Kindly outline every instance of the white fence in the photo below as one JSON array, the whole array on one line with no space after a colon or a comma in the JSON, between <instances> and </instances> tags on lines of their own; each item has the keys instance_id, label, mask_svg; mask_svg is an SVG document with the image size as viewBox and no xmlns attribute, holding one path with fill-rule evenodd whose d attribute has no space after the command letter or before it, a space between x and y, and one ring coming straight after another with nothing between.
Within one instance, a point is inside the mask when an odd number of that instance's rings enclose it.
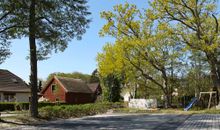
<instances>
[{"instance_id":1,"label":"white fence","mask_svg":"<svg viewBox=\"0 0 220 130\"><path fill-rule=\"evenodd\" d=\"M157 100L155 99L131 99L129 102L128 106L130 107L128 108L135 108L144 109L157 108Z\"/></svg>"}]
</instances>

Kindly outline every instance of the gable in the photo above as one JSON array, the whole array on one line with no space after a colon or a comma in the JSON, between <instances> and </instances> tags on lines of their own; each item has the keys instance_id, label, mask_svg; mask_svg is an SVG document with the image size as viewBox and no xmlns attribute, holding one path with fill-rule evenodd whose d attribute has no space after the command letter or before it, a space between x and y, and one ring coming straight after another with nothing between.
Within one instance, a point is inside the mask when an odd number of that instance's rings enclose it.
<instances>
[{"instance_id":1,"label":"gable","mask_svg":"<svg viewBox=\"0 0 220 130\"><path fill-rule=\"evenodd\" d=\"M89 86L89 88L94 92L95 92L99 89L101 89L100 84L98 83L91 83L87 85Z\"/></svg>"},{"instance_id":2,"label":"gable","mask_svg":"<svg viewBox=\"0 0 220 130\"><path fill-rule=\"evenodd\" d=\"M48 91L48 90L50 91L51 90L53 89L51 87L52 87L52 85L57 85L58 87L61 87L63 89L63 91L66 91L66 90L63 86L55 77L52 78L50 80L47 81L47 83L43 87L40 93L42 94L45 93L45 91ZM49 90L49 89L51 89Z\"/></svg>"}]
</instances>

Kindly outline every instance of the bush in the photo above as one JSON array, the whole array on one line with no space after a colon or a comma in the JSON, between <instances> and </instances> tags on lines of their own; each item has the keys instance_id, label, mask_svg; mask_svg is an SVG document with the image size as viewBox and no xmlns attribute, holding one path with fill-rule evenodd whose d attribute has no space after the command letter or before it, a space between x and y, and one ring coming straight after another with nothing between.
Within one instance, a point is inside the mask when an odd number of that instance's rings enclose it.
<instances>
[{"instance_id":1,"label":"bush","mask_svg":"<svg viewBox=\"0 0 220 130\"><path fill-rule=\"evenodd\" d=\"M1 104L0 102L0 111L6 111L6 110L10 111L14 111L15 109L15 103L11 102L13 103L6 103L2 102Z\"/></svg>"},{"instance_id":2,"label":"bush","mask_svg":"<svg viewBox=\"0 0 220 130\"><path fill-rule=\"evenodd\" d=\"M18 102L20 103L16 102L1 102L0 105L0 111L8 111L23 110L28 110L29 108L29 103L25 102Z\"/></svg>"},{"instance_id":3,"label":"bush","mask_svg":"<svg viewBox=\"0 0 220 130\"><path fill-rule=\"evenodd\" d=\"M23 110L29 110L29 102L0 102L0 111L8 111ZM54 106L58 104L53 103L38 103L38 108L41 108L47 106Z\"/></svg>"},{"instance_id":4,"label":"bush","mask_svg":"<svg viewBox=\"0 0 220 130\"><path fill-rule=\"evenodd\" d=\"M103 113L107 112L108 109L117 108L119 108L125 106L121 103L108 103L104 102L106 103L87 104L79 105L67 105L49 106L43 107L39 109L39 112L41 117L49 119L54 118L62 118L79 117L84 116L93 115L101 113Z\"/></svg>"}]
</instances>

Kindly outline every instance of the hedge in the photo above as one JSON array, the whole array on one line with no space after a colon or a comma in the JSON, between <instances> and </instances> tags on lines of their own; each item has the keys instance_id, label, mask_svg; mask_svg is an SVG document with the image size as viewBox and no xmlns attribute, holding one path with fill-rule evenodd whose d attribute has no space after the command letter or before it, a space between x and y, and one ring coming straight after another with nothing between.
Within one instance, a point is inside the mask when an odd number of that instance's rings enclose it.
<instances>
[{"instance_id":1,"label":"hedge","mask_svg":"<svg viewBox=\"0 0 220 130\"><path fill-rule=\"evenodd\" d=\"M20 103L14 102L0 102L0 111L8 111L23 110L29 110L29 103L27 102L18 102ZM38 107L39 109L45 107L56 107L60 106L58 107L74 106L83 106L81 105L77 105L62 103L56 104L58 103L38 103ZM120 103L98 103L98 104L102 105L101 104L105 106L103 107L120 107L118 106L122 107L119 105L123 105ZM90 107L90 105L94 105L93 104L87 105L89 104L84 104L89 106L85 106L86 107ZM95 106L93 107L97 107L99 106ZM85 109L87 108L82 108Z\"/></svg>"},{"instance_id":2,"label":"hedge","mask_svg":"<svg viewBox=\"0 0 220 130\"><path fill-rule=\"evenodd\" d=\"M107 110L114 108L120 108L124 107L124 104L122 103L95 103L93 104L74 105L67 105L49 106L43 107L39 109L40 116L43 118L49 119L54 118L62 118L79 117L84 116L93 115L101 113L103 113L107 112Z\"/></svg>"},{"instance_id":3,"label":"hedge","mask_svg":"<svg viewBox=\"0 0 220 130\"><path fill-rule=\"evenodd\" d=\"M4 110L13 111L15 110L15 103L0 103L0 111L6 111Z\"/></svg>"},{"instance_id":4,"label":"hedge","mask_svg":"<svg viewBox=\"0 0 220 130\"><path fill-rule=\"evenodd\" d=\"M23 110L29 110L29 103L27 102L18 102L20 103L16 102L0 102L0 111L8 111ZM38 103L38 108L44 107L47 106L53 106L57 104L54 103Z\"/></svg>"}]
</instances>

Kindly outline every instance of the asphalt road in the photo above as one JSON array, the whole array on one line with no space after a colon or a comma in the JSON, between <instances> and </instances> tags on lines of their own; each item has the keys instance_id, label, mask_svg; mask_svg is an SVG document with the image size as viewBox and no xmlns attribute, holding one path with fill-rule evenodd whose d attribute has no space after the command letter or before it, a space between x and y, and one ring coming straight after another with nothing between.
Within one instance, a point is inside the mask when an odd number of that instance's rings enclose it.
<instances>
[{"instance_id":1,"label":"asphalt road","mask_svg":"<svg viewBox=\"0 0 220 130\"><path fill-rule=\"evenodd\" d=\"M119 114L115 115L101 115L89 117L73 119L61 120L59 120L35 126L23 126L12 128L6 129L9 130L98 130L127 130L131 129L142 130L146 129L159 130L171 130L176 129L186 120L191 116L189 115L165 114L135 114L131 115L125 114Z\"/></svg>"},{"instance_id":2,"label":"asphalt road","mask_svg":"<svg viewBox=\"0 0 220 130\"><path fill-rule=\"evenodd\" d=\"M8 130L220 130L220 114L201 114L189 115L167 114L115 114L111 115L100 115L88 117L71 119L52 121L42 124L34 126L22 126L11 128L5 129Z\"/></svg>"}]
</instances>

